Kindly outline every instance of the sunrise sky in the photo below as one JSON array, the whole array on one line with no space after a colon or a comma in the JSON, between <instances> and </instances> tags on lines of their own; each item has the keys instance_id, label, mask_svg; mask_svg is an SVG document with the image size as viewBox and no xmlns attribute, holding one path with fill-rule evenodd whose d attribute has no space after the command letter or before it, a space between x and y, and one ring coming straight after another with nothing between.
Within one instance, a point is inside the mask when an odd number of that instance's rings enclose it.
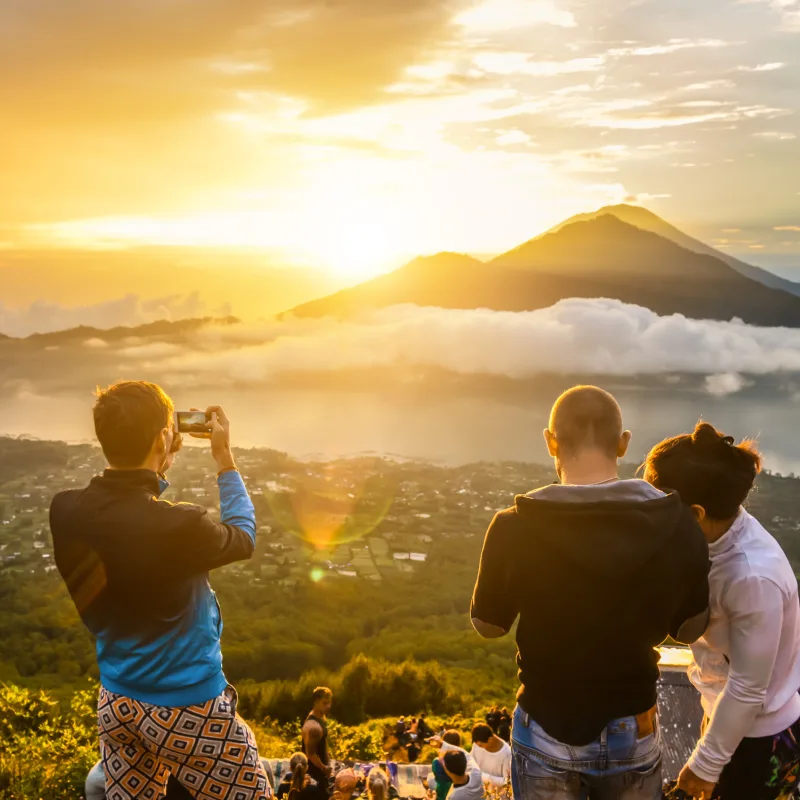
<instances>
[{"instance_id":1,"label":"sunrise sky","mask_svg":"<svg viewBox=\"0 0 800 800\"><path fill-rule=\"evenodd\" d=\"M568 216L610 203L638 201L709 242L756 263L788 268L800 263L800 0L260 0L0 0L0 181L0 247L77 249L153 245L264 248L289 262L323 267L350 278L366 276L417 255L444 249L490 254L512 247Z\"/></svg>"}]
</instances>

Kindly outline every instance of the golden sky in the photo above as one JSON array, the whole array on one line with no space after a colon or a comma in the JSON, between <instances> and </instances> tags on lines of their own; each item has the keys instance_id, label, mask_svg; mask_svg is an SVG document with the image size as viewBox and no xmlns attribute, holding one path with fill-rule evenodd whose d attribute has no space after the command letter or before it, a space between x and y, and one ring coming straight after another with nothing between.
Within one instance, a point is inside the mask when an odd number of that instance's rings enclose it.
<instances>
[{"instance_id":1,"label":"golden sky","mask_svg":"<svg viewBox=\"0 0 800 800\"><path fill-rule=\"evenodd\" d=\"M758 263L800 266L800 0L277 0L0 0L0 248L159 246L266 248L288 262L324 267L349 278L366 276L417 255L442 249L491 254L512 247L572 214L620 201L640 202L709 241Z\"/></svg>"}]
</instances>

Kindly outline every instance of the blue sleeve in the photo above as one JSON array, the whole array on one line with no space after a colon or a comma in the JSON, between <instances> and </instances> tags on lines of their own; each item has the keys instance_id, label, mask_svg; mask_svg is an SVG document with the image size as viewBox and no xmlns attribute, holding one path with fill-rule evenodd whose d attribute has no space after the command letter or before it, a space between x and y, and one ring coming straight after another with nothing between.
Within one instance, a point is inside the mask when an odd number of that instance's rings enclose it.
<instances>
[{"instance_id":1,"label":"blue sleeve","mask_svg":"<svg viewBox=\"0 0 800 800\"><path fill-rule=\"evenodd\" d=\"M235 470L228 470L219 475L217 480L219 489L220 501L220 518L222 523L235 526L247 533L255 546L256 538L256 526L255 509L240 473Z\"/></svg>"}]
</instances>

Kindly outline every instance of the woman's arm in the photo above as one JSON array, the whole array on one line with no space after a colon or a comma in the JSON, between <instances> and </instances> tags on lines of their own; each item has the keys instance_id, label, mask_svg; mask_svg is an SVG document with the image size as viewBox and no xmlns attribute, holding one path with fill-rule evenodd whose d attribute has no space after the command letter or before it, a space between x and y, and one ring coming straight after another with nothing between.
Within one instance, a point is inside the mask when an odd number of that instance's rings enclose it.
<instances>
[{"instance_id":1,"label":"woman's arm","mask_svg":"<svg viewBox=\"0 0 800 800\"><path fill-rule=\"evenodd\" d=\"M718 698L709 727L697 745L687 764L694 774L706 781L716 782L741 741L749 732L764 703L773 670L782 632L783 614L783 596L779 587L767 579L752 577L736 582L726 590L723 601L730 620L729 674L725 687Z\"/></svg>"}]
</instances>

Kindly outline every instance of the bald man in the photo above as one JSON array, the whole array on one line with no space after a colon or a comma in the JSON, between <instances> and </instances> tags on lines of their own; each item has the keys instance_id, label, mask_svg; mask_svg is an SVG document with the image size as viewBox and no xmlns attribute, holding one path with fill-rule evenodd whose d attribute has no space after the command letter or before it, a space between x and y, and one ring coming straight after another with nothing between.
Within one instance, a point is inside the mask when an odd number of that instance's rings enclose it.
<instances>
[{"instance_id":1,"label":"bald man","mask_svg":"<svg viewBox=\"0 0 800 800\"><path fill-rule=\"evenodd\" d=\"M560 481L516 498L514 506L497 514L487 531L471 606L472 625L485 639L505 635L519 616L516 636L520 682L512 734L512 779L515 800L615 798L654 800L661 797L660 738L656 715L657 647L669 635L688 644L701 636L708 620L708 548L696 521L677 495L664 493L642 480L620 480L617 465L626 454L632 434L624 429L620 407L611 394L593 386L577 386L561 395L554 405L543 437Z\"/></svg>"}]
</instances>

